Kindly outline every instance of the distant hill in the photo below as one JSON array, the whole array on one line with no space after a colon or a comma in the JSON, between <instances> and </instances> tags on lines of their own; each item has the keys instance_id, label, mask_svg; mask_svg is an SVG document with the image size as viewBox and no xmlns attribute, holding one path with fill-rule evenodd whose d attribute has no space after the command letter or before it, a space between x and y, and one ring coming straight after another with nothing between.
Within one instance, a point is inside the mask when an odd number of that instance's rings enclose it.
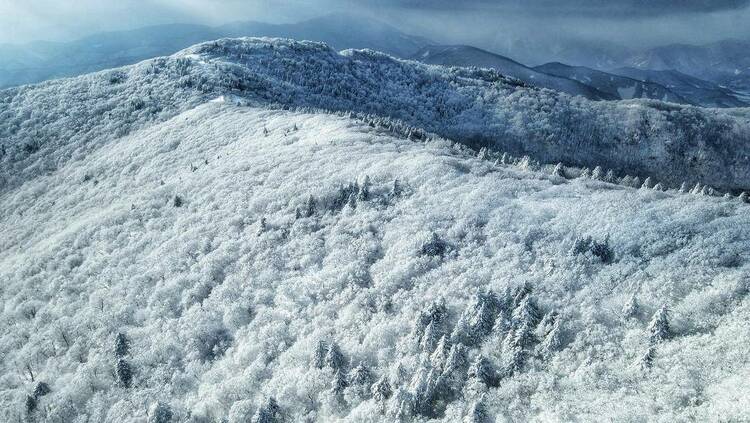
<instances>
[{"instance_id":1,"label":"distant hill","mask_svg":"<svg viewBox=\"0 0 750 423\"><path fill-rule=\"evenodd\" d=\"M644 82L637 79L605 72L581 66L571 66L558 62L554 62L535 67L538 71L578 81L621 99L645 98L685 104L697 104L678 95L661 85L654 83Z\"/></svg>"},{"instance_id":2,"label":"distant hill","mask_svg":"<svg viewBox=\"0 0 750 423\"><path fill-rule=\"evenodd\" d=\"M409 57L422 47L431 43L426 39L406 34L391 26L376 20L356 15L339 13L291 24L270 24L258 22L240 22L214 27L200 25L174 24L153 26L127 31L99 33L75 41L62 43L36 42L23 45L0 45L0 87L28 84L61 77L72 76L135 63L150 58L172 54L197 43L227 37L254 36L280 37L324 42L337 49L358 48L369 48L400 57Z\"/></svg>"},{"instance_id":3,"label":"distant hill","mask_svg":"<svg viewBox=\"0 0 750 423\"><path fill-rule=\"evenodd\" d=\"M578 95L593 100L614 100L618 97L574 80L541 72L506 57L483 50L475 47L462 45L444 46L433 45L422 48L412 58L424 63L447 66L490 68L496 70L502 74L518 79L530 85L551 89L573 95Z\"/></svg>"},{"instance_id":4,"label":"distant hill","mask_svg":"<svg viewBox=\"0 0 750 423\"><path fill-rule=\"evenodd\" d=\"M697 78L674 70L664 70L660 71L625 67L612 70L612 73L647 82L659 84L678 94L694 104L710 107L747 107L748 103L740 100L735 92L727 88L720 86L715 83Z\"/></svg>"}]
</instances>

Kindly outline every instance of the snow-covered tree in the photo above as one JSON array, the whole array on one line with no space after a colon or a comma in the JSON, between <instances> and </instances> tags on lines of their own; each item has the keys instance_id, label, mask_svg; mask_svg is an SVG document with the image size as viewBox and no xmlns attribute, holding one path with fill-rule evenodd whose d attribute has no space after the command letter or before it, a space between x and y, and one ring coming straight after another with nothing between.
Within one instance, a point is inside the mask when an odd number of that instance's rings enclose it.
<instances>
[{"instance_id":1,"label":"snow-covered tree","mask_svg":"<svg viewBox=\"0 0 750 423\"><path fill-rule=\"evenodd\" d=\"M527 295L522 298L520 302L513 311L512 316L512 320L514 327L518 327L526 322L531 328L535 327L539 320L539 311L531 295Z\"/></svg>"},{"instance_id":2,"label":"snow-covered tree","mask_svg":"<svg viewBox=\"0 0 750 423\"><path fill-rule=\"evenodd\" d=\"M603 180L605 175L605 174L603 170L600 166L596 166L591 173L591 179L599 180Z\"/></svg>"},{"instance_id":3,"label":"snow-covered tree","mask_svg":"<svg viewBox=\"0 0 750 423\"><path fill-rule=\"evenodd\" d=\"M345 365L345 360L344 356L336 342L331 342L328 346L327 352L324 360L325 366L331 369L336 370L340 370L344 369Z\"/></svg>"},{"instance_id":4,"label":"snow-covered tree","mask_svg":"<svg viewBox=\"0 0 750 423\"><path fill-rule=\"evenodd\" d=\"M371 185L369 176L365 176L365 177L362 183L359 188L357 195L357 200L362 201L368 201L370 198L370 185Z\"/></svg>"},{"instance_id":5,"label":"snow-covered tree","mask_svg":"<svg viewBox=\"0 0 750 423\"><path fill-rule=\"evenodd\" d=\"M642 369L650 369L656 356L656 349L654 345L649 345L645 353L641 356L639 360L639 364Z\"/></svg>"},{"instance_id":6,"label":"snow-covered tree","mask_svg":"<svg viewBox=\"0 0 750 423\"><path fill-rule=\"evenodd\" d=\"M666 305L663 305L654 315L648 326L649 338L651 343L654 344L661 342L670 338L671 334L669 320L669 311Z\"/></svg>"},{"instance_id":7,"label":"snow-covered tree","mask_svg":"<svg viewBox=\"0 0 750 423\"><path fill-rule=\"evenodd\" d=\"M553 175L565 178L566 177L565 168L563 164L562 163L558 163L554 168L552 172Z\"/></svg>"},{"instance_id":8,"label":"snow-covered tree","mask_svg":"<svg viewBox=\"0 0 750 423\"><path fill-rule=\"evenodd\" d=\"M388 403L387 414L389 417L398 421L405 421L414 415L414 400L411 393L407 389L400 387L395 390Z\"/></svg>"},{"instance_id":9,"label":"snow-covered tree","mask_svg":"<svg viewBox=\"0 0 750 423\"><path fill-rule=\"evenodd\" d=\"M489 361L485 357L480 354L475 359L470 366L467 372L468 379L480 382L484 385L488 387L496 386L497 380L497 376L496 372Z\"/></svg>"},{"instance_id":10,"label":"snow-covered tree","mask_svg":"<svg viewBox=\"0 0 750 423\"><path fill-rule=\"evenodd\" d=\"M639 313L639 305L636 297L633 293L625 304L622 311L623 317L626 319L630 319L636 317Z\"/></svg>"},{"instance_id":11,"label":"snow-covered tree","mask_svg":"<svg viewBox=\"0 0 750 423\"><path fill-rule=\"evenodd\" d=\"M654 183L651 177L647 177L644 181L641 187L643 189L651 189L654 185Z\"/></svg>"},{"instance_id":12,"label":"snow-covered tree","mask_svg":"<svg viewBox=\"0 0 750 423\"><path fill-rule=\"evenodd\" d=\"M750 197L749 197L747 192L743 191L739 196L739 200L743 203L750 203Z\"/></svg>"},{"instance_id":13,"label":"snow-covered tree","mask_svg":"<svg viewBox=\"0 0 750 423\"><path fill-rule=\"evenodd\" d=\"M148 419L148 423L171 423L173 420L173 413L171 407L166 403L159 401L152 406L149 411Z\"/></svg>"},{"instance_id":14,"label":"snow-covered tree","mask_svg":"<svg viewBox=\"0 0 750 423\"><path fill-rule=\"evenodd\" d=\"M554 321L551 329L545 336L540 345L540 351L543 357L548 357L552 356L555 352L559 351L562 346L562 341L561 324L559 319Z\"/></svg>"},{"instance_id":15,"label":"snow-covered tree","mask_svg":"<svg viewBox=\"0 0 750 423\"><path fill-rule=\"evenodd\" d=\"M433 367L437 369L443 369L449 355L450 349L446 335L443 335L438 342L433 352L430 356L430 362Z\"/></svg>"},{"instance_id":16,"label":"snow-covered tree","mask_svg":"<svg viewBox=\"0 0 750 423\"><path fill-rule=\"evenodd\" d=\"M439 234L433 232L429 241L425 242L422 246L420 251L422 255L426 256L437 257L442 257L446 253L447 249L447 244L437 235Z\"/></svg>"},{"instance_id":17,"label":"snow-covered tree","mask_svg":"<svg viewBox=\"0 0 750 423\"><path fill-rule=\"evenodd\" d=\"M392 388L387 378L384 374L382 377L371 386L371 392L372 396L375 401L383 406L385 406L387 400L391 397L392 393Z\"/></svg>"},{"instance_id":18,"label":"snow-covered tree","mask_svg":"<svg viewBox=\"0 0 750 423\"><path fill-rule=\"evenodd\" d=\"M275 398L270 396L262 406L258 408L255 414L252 418L251 423L281 423L281 410Z\"/></svg>"},{"instance_id":19,"label":"snow-covered tree","mask_svg":"<svg viewBox=\"0 0 750 423\"><path fill-rule=\"evenodd\" d=\"M128 354L130 345L129 341L126 336L122 333L117 333L115 337L114 347L115 357L123 357Z\"/></svg>"},{"instance_id":20,"label":"snow-covered tree","mask_svg":"<svg viewBox=\"0 0 750 423\"><path fill-rule=\"evenodd\" d=\"M315 214L317 207L315 198L311 195L310 195L307 200L305 207L304 216L307 217L311 217Z\"/></svg>"},{"instance_id":21,"label":"snow-covered tree","mask_svg":"<svg viewBox=\"0 0 750 423\"><path fill-rule=\"evenodd\" d=\"M466 414L463 419L463 423L490 423L490 416L485 407L482 398L472 402Z\"/></svg>"},{"instance_id":22,"label":"snow-covered tree","mask_svg":"<svg viewBox=\"0 0 750 423\"><path fill-rule=\"evenodd\" d=\"M430 321L424 331L424 332L420 340L420 346L423 351L429 353L434 350L438 342L443 336L443 334L439 323Z\"/></svg>"},{"instance_id":23,"label":"snow-covered tree","mask_svg":"<svg viewBox=\"0 0 750 423\"><path fill-rule=\"evenodd\" d=\"M328 346L325 341L319 340L317 343L315 348L313 352L312 362L314 367L321 369L325 367L326 363L326 356L328 352Z\"/></svg>"},{"instance_id":24,"label":"snow-covered tree","mask_svg":"<svg viewBox=\"0 0 750 423\"><path fill-rule=\"evenodd\" d=\"M128 388L131 386L133 375L132 369L129 363L121 358L117 360L115 369L116 375L119 382L122 386Z\"/></svg>"},{"instance_id":25,"label":"snow-covered tree","mask_svg":"<svg viewBox=\"0 0 750 423\"><path fill-rule=\"evenodd\" d=\"M331 392L336 395L342 395L344 391L349 385L346 375L342 371L337 369L334 374L331 384Z\"/></svg>"}]
</instances>

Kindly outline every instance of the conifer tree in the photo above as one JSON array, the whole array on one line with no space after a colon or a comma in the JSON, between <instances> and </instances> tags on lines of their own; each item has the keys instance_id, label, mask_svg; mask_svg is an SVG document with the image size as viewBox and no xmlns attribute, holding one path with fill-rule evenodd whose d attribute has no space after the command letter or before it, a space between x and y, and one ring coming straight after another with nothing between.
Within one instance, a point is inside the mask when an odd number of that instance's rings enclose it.
<instances>
[{"instance_id":1,"label":"conifer tree","mask_svg":"<svg viewBox=\"0 0 750 423\"><path fill-rule=\"evenodd\" d=\"M281 421L281 417L280 408L277 402L274 397L269 397L266 402L263 406L259 407L255 414L252 418L251 423L278 423Z\"/></svg>"},{"instance_id":2,"label":"conifer tree","mask_svg":"<svg viewBox=\"0 0 750 423\"><path fill-rule=\"evenodd\" d=\"M558 163L554 168L552 172L553 175L565 178L566 177L564 165L562 163Z\"/></svg>"},{"instance_id":3,"label":"conifer tree","mask_svg":"<svg viewBox=\"0 0 750 423\"><path fill-rule=\"evenodd\" d=\"M616 183L617 179L617 178L613 170L609 169L611 170L608 170L604 178L604 181L611 183Z\"/></svg>"},{"instance_id":4,"label":"conifer tree","mask_svg":"<svg viewBox=\"0 0 750 423\"><path fill-rule=\"evenodd\" d=\"M546 357L550 357L556 352L560 350L562 343L560 323L559 319L554 321L551 330L547 333L540 346L541 350L542 356Z\"/></svg>"},{"instance_id":5,"label":"conifer tree","mask_svg":"<svg viewBox=\"0 0 750 423\"><path fill-rule=\"evenodd\" d=\"M129 341L126 336L122 333L117 333L115 337L114 350L116 357L123 357L127 355L129 351Z\"/></svg>"},{"instance_id":6,"label":"conifer tree","mask_svg":"<svg viewBox=\"0 0 750 423\"><path fill-rule=\"evenodd\" d=\"M590 178L591 176L591 172L589 168L584 168L579 175L579 178L586 179Z\"/></svg>"},{"instance_id":7,"label":"conifer tree","mask_svg":"<svg viewBox=\"0 0 750 423\"><path fill-rule=\"evenodd\" d=\"M513 311L512 318L513 326L518 327L523 323L528 323L530 327L535 327L539 319L539 312L531 296L527 294L520 302L517 307Z\"/></svg>"},{"instance_id":8,"label":"conifer tree","mask_svg":"<svg viewBox=\"0 0 750 423\"><path fill-rule=\"evenodd\" d=\"M359 188L357 195L357 200L362 201L368 201L370 198L370 180L369 176L365 176L363 182Z\"/></svg>"},{"instance_id":9,"label":"conifer tree","mask_svg":"<svg viewBox=\"0 0 750 423\"><path fill-rule=\"evenodd\" d=\"M331 392L337 395L342 395L344 391L349 385L346 377L341 370L335 370L332 382Z\"/></svg>"},{"instance_id":10,"label":"conifer tree","mask_svg":"<svg viewBox=\"0 0 750 423\"><path fill-rule=\"evenodd\" d=\"M649 345L645 353L641 357L639 361L641 368L645 370L651 368L654 360L656 356L656 349L654 345Z\"/></svg>"},{"instance_id":11,"label":"conifer tree","mask_svg":"<svg viewBox=\"0 0 750 423\"><path fill-rule=\"evenodd\" d=\"M469 408L467 413L463 420L463 423L487 423L490 421L490 417L485 408L482 400L480 399L473 402Z\"/></svg>"},{"instance_id":12,"label":"conifer tree","mask_svg":"<svg viewBox=\"0 0 750 423\"><path fill-rule=\"evenodd\" d=\"M688 185L684 182L683 182L680 187L678 191L680 193L684 193L682 194L689 192L689 190Z\"/></svg>"},{"instance_id":13,"label":"conifer tree","mask_svg":"<svg viewBox=\"0 0 750 423\"><path fill-rule=\"evenodd\" d=\"M393 185L390 194L390 196L394 198L400 196L402 191L400 184L398 179L394 179Z\"/></svg>"},{"instance_id":14,"label":"conifer tree","mask_svg":"<svg viewBox=\"0 0 750 423\"><path fill-rule=\"evenodd\" d=\"M591 174L591 178L597 180L603 180L604 176L604 172L602 168L600 166L596 166L593 170Z\"/></svg>"},{"instance_id":15,"label":"conifer tree","mask_svg":"<svg viewBox=\"0 0 750 423\"><path fill-rule=\"evenodd\" d=\"M478 355L469 368L467 373L467 377L480 382L488 387L495 386L496 380L496 374L488 360L481 355Z\"/></svg>"},{"instance_id":16,"label":"conifer tree","mask_svg":"<svg viewBox=\"0 0 750 423\"><path fill-rule=\"evenodd\" d=\"M446 335L443 335L438 342L433 352L430 357L430 362L433 368L442 369L446 363L449 354L449 350L448 341Z\"/></svg>"},{"instance_id":17,"label":"conifer tree","mask_svg":"<svg viewBox=\"0 0 750 423\"><path fill-rule=\"evenodd\" d=\"M316 210L316 202L313 196L311 194L308 198L305 208L305 217L311 217L315 214Z\"/></svg>"},{"instance_id":18,"label":"conifer tree","mask_svg":"<svg viewBox=\"0 0 750 423\"><path fill-rule=\"evenodd\" d=\"M372 385L371 389L371 393L374 400L384 408L388 399L392 396L392 388L385 375Z\"/></svg>"},{"instance_id":19,"label":"conifer tree","mask_svg":"<svg viewBox=\"0 0 750 423\"><path fill-rule=\"evenodd\" d=\"M748 195L748 193L743 191L738 197L740 201L744 203L748 203L750 202L750 198Z\"/></svg>"},{"instance_id":20,"label":"conifer tree","mask_svg":"<svg viewBox=\"0 0 750 423\"><path fill-rule=\"evenodd\" d=\"M387 411L387 415L391 418L397 421L403 421L409 418L413 415L414 407L414 401L412 395L405 388L399 387L394 392L389 401Z\"/></svg>"},{"instance_id":21,"label":"conifer tree","mask_svg":"<svg viewBox=\"0 0 750 423\"><path fill-rule=\"evenodd\" d=\"M671 335L669 321L669 311L666 305L663 305L654 315L648 327L650 343L655 344L663 341L669 339Z\"/></svg>"},{"instance_id":22,"label":"conifer tree","mask_svg":"<svg viewBox=\"0 0 750 423\"><path fill-rule=\"evenodd\" d=\"M349 381L350 385L356 385L369 386L372 381L372 376L368 368L361 362L351 370L349 374Z\"/></svg>"},{"instance_id":23,"label":"conifer tree","mask_svg":"<svg viewBox=\"0 0 750 423\"><path fill-rule=\"evenodd\" d=\"M622 311L623 315L626 319L630 319L636 317L639 312L639 305L637 299L635 295L631 295L628 300L624 306Z\"/></svg>"},{"instance_id":24,"label":"conifer tree","mask_svg":"<svg viewBox=\"0 0 750 423\"><path fill-rule=\"evenodd\" d=\"M442 335L439 328L437 323L430 321L425 329L423 334L420 340L420 346L422 350L428 353L434 350L436 346Z\"/></svg>"},{"instance_id":25,"label":"conifer tree","mask_svg":"<svg viewBox=\"0 0 750 423\"><path fill-rule=\"evenodd\" d=\"M117 378L121 385L127 388L131 387L132 377L133 377L132 370L130 364L126 361L120 357L116 364L116 374Z\"/></svg>"},{"instance_id":26,"label":"conifer tree","mask_svg":"<svg viewBox=\"0 0 750 423\"><path fill-rule=\"evenodd\" d=\"M317 344L313 353L313 364L316 368L321 369L325 367L326 361L325 361L328 351L328 347L324 340L319 340Z\"/></svg>"},{"instance_id":27,"label":"conifer tree","mask_svg":"<svg viewBox=\"0 0 750 423\"><path fill-rule=\"evenodd\" d=\"M334 370L339 370L343 369L344 365L344 357L337 343L333 342L329 345L327 353L324 360L325 366L330 368Z\"/></svg>"}]
</instances>

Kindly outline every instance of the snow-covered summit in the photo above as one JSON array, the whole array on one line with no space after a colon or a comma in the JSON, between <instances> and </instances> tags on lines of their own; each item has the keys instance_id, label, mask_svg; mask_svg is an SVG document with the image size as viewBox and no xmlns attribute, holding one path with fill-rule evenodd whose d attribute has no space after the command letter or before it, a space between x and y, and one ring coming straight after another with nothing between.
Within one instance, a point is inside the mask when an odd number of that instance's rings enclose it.
<instances>
[{"instance_id":1,"label":"snow-covered summit","mask_svg":"<svg viewBox=\"0 0 750 423\"><path fill-rule=\"evenodd\" d=\"M549 90L532 88L492 70L430 66L394 58L367 50L339 53L321 43L275 39L242 38L221 40L196 45L171 57L155 59L132 66L79 77L0 91L0 138L4 150L2 176L6 183L27 174L54 169L57 164L40 162L37 151L47 148L69 150L59 157L69 157L92 142L137 128L145 122L162 120L205 100L229 93L263 104L359 112L399 119L408 124L476 147L487 146L520 156L526 154L545 163L561 162L591 167L599 165L621 174L651 176L671 186L699 182L728 190L750 187L750 158L743 152L750 141L750 115L743 109L728 111L681 106L653 101L591 102Z\"/></svg>"}]
</instances>

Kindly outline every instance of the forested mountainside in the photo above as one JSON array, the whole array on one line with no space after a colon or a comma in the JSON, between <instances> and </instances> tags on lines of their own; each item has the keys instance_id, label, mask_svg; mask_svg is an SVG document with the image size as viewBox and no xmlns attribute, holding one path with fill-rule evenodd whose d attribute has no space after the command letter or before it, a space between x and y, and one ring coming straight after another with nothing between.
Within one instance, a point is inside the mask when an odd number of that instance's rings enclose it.
<instances>
[{"instance_id":1,"label":"forested mountainside","mask_svg":"<svg viewBox=\"0 0 750 423\"><path fill-rule=\"evenodd\" d=\"M229 95L198 104L201 90L174 90L184 97L157 97L157 89L139 105L129 102L128 126L112 127L117 106L110 109L111 120L80 120L61 137L38 146L30 163L52 163L57 168L20 176L0 192L0 322L0 421L112 422L466 421L619 421L746 420L750 363L745 352L749 331L748 273L749 207L738 199L686 194L607 183L600 168L583 172L563 166L541 167L528 159L514 161L483 150L479 155L463 146L378 118L269 108ZM166 84L179 60L58 83L107 88L115 105L121 88L143 77ZM38 89L40 107L30 114L48 125L81 115L54 116L41 95L63 85L50 84L25 90L26 97Z\"/></svg>"}]
</instances>

